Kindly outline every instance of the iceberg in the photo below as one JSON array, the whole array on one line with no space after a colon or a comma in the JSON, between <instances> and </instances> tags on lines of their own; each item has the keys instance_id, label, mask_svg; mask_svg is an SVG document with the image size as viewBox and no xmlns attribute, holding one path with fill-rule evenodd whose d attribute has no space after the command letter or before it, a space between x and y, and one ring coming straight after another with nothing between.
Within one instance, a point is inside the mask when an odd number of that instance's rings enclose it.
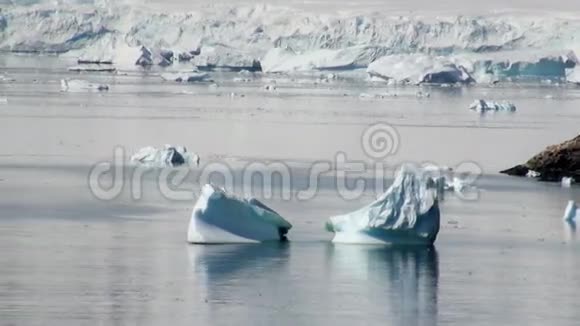
<instances>
[{"instance_id":1,"label":"iceberg","mask_svg":"<svg viewBox=\"0 0 580 326\"><path fill-rule=\"evenodd\" d=\"M209 75L207 73L199 72L179 72L177 73L165 73L160 75L162 79L166 81L185 82L197 82L206 80Z\"/></svg>"},{"instance_id":2,"label":"iceberg","mask_svg":"<svg viewBox=\"0 0 580 326\"><path fill-rule=\"evenodd\" d=\"M409 165L404 165L398 172L396 177L390 188L374 202L356 211L343 215L331 217L326 225L327 230L334 233L333 243L385 244L407 244L430 245L435 242L440 226L440 213L438 203L438 189L441 185L431 178L424 178L423 171L416 169Z\"/></svg>"},{"instance_id":3,"label":"iceberg","mask_svg":"<svg viewBox=\"0 0 580 326\"><path fill-rule=\"evenodd\" d=\"M285 241L287 233L293 226L277 213L255 198L244 199L238 198L213 185L207 184L202 189L199 197L193 209L188 230L187 237L188 243L205 244L230 243L246 243L270 241Z\"/></svg>"},{"instance_id":4,"label":"iceberg","mask_svg":"<svg viewBox=\"0 0 580 326\"><path fill-rule=\"evenodd\" d=\"M580 210L577 205L573 200L570 200L567 205L564 215L563 219L568 222L574 222L576 218L580 213Z\"/></svg>"},{"instance_id":5,"label":"iceberg","mask_svg":"<svg viewBox=\"0 0 580 326\"><path fill-rule=\"evenodd\" d=\"M151 166L162 167L174 167L186 164L199 166L200 159L198 155L188 152L186 148L182 146L165 145L161 150L150 146L142 148L133 155L131 156L130 160L135 163Z\"/></svg>"},{"instance_id":6,"label":"iceberg","mask_svg":"<svg viewBox=\"0 0 580 326\"><path fill-rule=\"evenodd\" d=\"M71 92L94 91L109 91L109 86L105 84L100 84L92 83L88 81L84 80L68 79L61 79L61 92Z\"/></svg>"},{"instance_id":7,"label":"iceberg","mask_svg":"<svg viewBox=\"0 0 580 326\"><path fill-rule=\"evenodd\" d=\"M474 82L474 80L463 66L458 66L447 58L440 56L434 56L423 54L408 54L403 55L390 55L382 57L370 64L367 69L367 72L371 78L379 78L391 82L407 84L454 84L458 83L462 84L466 84Z\"/></svg>"},{"instance_id":8,"label":"iceberg","mask_svg":"<svg viewBox=\"0 0 580 326\"><path fill-rule=\"evenodd\" d=\"M516 111L516 107L513 103L506 101L497 102L493 101L488 101L481 99L474 101L469 107L470 110L476 111L480 113L484 113L488 111L496 112L499 111L514 112Z\"/></svg>"},{"instance_id":9,"label":"iceberg","mask_svg":"<svg viewBox=\"0 0 580 326\"><path fill-rule=\"evenodd\" d=\"M243 70L255 72L258 71L262 71L262 69L260 61L256 59L257 55L234 48L220 45L221 46L205 46L200 49L200 53L194 57L191 61L199 70L221 70L238 72Z\"/></svg>"}]
</instances>

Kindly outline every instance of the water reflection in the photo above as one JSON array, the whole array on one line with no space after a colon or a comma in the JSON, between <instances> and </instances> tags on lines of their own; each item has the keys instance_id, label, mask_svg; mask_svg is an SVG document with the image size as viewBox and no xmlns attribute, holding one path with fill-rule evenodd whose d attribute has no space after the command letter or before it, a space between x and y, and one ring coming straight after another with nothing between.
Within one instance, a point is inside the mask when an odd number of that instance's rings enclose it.
<instances>
[{"instance_id":1,"label":"water reflection","mask_svg":"<svg viewBox=\"0 0 580 326\"><path fill-rule=\"evenodd\" d=\"M260 245L189 246L188 251L191 259L195 291L206 304L196 312L201 320L220 321L244 324L285 325L306 324L329 325L333 326L359 324L362 316L369 324L420 325L436 325L438 312L438 256L434 247L398 247L337 245L322 243L273 243Z\"/></svg>"},{"instance_id":2,"label":"water reflection","mask_svg":"<svg viewBox=\"0 0 580 326\"><path fill-rule=\"evenodd\" d=\"M357 292L365 298L371 298L384 306L385 316L391 322L401 325L436 325L438 312L438 281L439 277L438 256L435 247L398 247L331 245L328 251L328 260L336 278L351 278L357 288L352 292Z\"/></svg>"}]
</instances>

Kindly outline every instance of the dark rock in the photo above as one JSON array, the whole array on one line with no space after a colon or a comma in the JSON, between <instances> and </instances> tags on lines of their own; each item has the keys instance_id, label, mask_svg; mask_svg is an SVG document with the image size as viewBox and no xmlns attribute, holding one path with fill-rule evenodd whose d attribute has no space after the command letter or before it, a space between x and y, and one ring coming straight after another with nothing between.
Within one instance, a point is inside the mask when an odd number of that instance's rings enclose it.
<instances>
[{"instance_id":1,"label":"dark rock","mask_svg":"<svg viewBox=\"0 0 580 326\"><path fill-rule=\"evenodd\" d=\"M528 170L532 170L540 173L540 180L545 181L559 181L564 177L571 177L576 180L580 180L580 134L574 138L557 145L550 146L540 153L536 155L522 165L518 165L514 167L500 172L505 174L517 176L525 176Z\"/></svg>"}]
</instances>

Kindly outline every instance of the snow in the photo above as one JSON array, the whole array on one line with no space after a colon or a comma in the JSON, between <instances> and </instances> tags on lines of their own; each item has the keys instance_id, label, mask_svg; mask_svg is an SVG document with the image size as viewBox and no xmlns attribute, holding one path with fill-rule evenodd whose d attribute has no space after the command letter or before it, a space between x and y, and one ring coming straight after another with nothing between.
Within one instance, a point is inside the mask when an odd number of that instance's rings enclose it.
<instances>
[{"instance_id":1,"label":"snow","mask_svg":"<svg viewBox=\"0 0 580 326\"><path fill-rule=\"evenodd\" d=\"M512 103L507 101L495 102L497 101L488 101L481 99L474 101L469 107L469 109L482 113L489 111L498 112L496 111L515 112L517 107Z\"/></svg>"},{"instance_id":2,"label":"snow","mask_svg":"<svg viewBox=\"0 0 580 326\"><path fill-rule=\"evenodd\" d=\"M159 149L151 146L142 148L133 155L131 156L130 160L135 163L149 166L162 167L172 167L186 164L199 166L200 159L198 155L188 152L184 146L165 145L164 147Z\"/></svg>"},{"instance_id":3,"label":"snow","mask_svg":"<svg viewBox=\"0 0 580 326\"><path fill-rule=\"evenodd\" d=\"M564 188L570 188L572 184L574 181L574 179L570 177L563 177L561 180L561 186Z\"/></svg>"},{"instance_id":4,"label":"snow","mask_svg":"<svg viewBox=\"0 0 580 326\"><path fill-rule=\"evenodd\" d=\"M526 172L526 177L531 178L539 178L541 175L542 174L536 171L530 170L528 170L527 174Z\"/></svg>"},{"instance_id":5,"label":"snow","mask_svg":"<svg viewBox=\"0 0 580 326\"><path fill-rule=\"evenodd\" d=\"M165 73L160 75L162 79L167 81L184 82L195 82L202 81L206 80L209 75L207 73L197 72L180 72L176 73Z\"/></svg>"},{"instance_id":6,"label":"snow","mask_svg":"<svg viewBox=\"0 0 580 326\"><path fill-rule=\"evenodd\" d=\"M577 205L573 200L570 200L567 205L564 215L563 219L566 221L571 222L575 221L576 217L580 214L580 210Z\"/></svg>"},{"instance_id":7,"label":"snow","mask_svg":"<svg viewBox=\"0 0 580 326\"><path fill-rule=\"evenodd\" d=\"M398 172L396 177L390 188L374 202L356 211L343 215L331 217L327 225L328 230L335 233L332 241L336 243L355 243L374 244L378 243L397 244L418 244L429 245L434 243L440 227L440 215L438 203L438 186L431 178L424 178L423 171L409 165L404 165Z\"/></svg>"},{"instance_id":8,"label":"snow","mask_svg":"<svg viewBox=\"0 0 580 326\"><path fill-rule=\"evenodd\" d=\"M284 241L287 233L293 226L273 210L254 198L244 199L235 197L212 185L207 184L202 188L201 193L193 209L187 235L188 242L203 244L261 242L266 241Z\"/></svg>"},{"instance_id":9,"label":"snow","mask_svg":"<svg viewBox=\"0 0 580 326\"><path fill-rule=\"evenodd\" d=\"M84 80L72 79L61 79L61 92L74 92L97 91L105 91L109 90L109 86L105 84L92 83L88 81Z\"/></svg>"},{"instance_id":10,"label":"snow","mask_svg":"<svg viewBox=\"0 0 580 326\"><path fill-rule=\"evenodd\" d=\"M473 78L469 74L463 66L458 66L447 58L440 56L434 56L422 54L412 54L410 55L391 55L382 57L370 64L367 69L369 76L375 78L379 78L397 83L408 84L421 84L425 83L436 84L453 84L458 83L465 84L473 82Z\"/></svg>"}]
</instances>

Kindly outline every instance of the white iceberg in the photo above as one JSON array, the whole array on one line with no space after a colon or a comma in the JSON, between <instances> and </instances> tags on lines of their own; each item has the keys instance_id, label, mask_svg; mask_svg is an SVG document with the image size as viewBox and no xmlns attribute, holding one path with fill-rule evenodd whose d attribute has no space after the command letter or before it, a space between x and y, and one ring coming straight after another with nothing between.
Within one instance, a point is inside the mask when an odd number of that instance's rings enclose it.
<instances>
[{"instance_id":1,"label":"white iceberg","mask_svg":"<svg viewBox=\"0 0 580 326\"><path fill-rule=\"evenodd\" d=\"M390 82L409 84L421 84L425 83L432 84L465 84L473 82L473 79L463 66L457 65L447 58L440 56L434 56L423 54L407 54L403 55L390 55L382 57L370 64L367 69L367 72L371 78L380 78Z\"/></svg>"},{"instance_id":2,"label":"white iceberg","mask_svg":"<svg viewBox=\"0 0 580 326\"><path fill-rule=\"evenodd\" d=\"M109 91L109 86L105 84L92 83L88 81L84 80L72 79L61 79L61 92L72 92L95 91Z\"/></svg>"},{"instance_id":3,"label":"white iceberg","mask_svg":"<svg viewBox=\"0 0 580 326\"><path fill-rule=\"evenodd\" d=\"M482 113L489 111L498 112L496 111L516 112L516 107L513 103L506 101L497 102L495 101L488 101L481 99L474 101L469 107L469 109Z\"/></svg>"},{"instance_id":4,"label":"white iceberg","mask_svg":"<svg viewBox=\"0 0 580 326\"><path fill-rule=\"evenodd\" d=\"M287 233L293 226L274 211L256 199L242 199L228 194L223 190L208 184L202 188L201 193L193 209L187 235L188 242L193 243L205 244L228 243L245 243L271 241L285 241Z\"/></svg>"},{"instance_id":5,"label":"white iceberg","mask_svg":"<svg viewBox=\"0 0 580 326\"><path fill-rule=\"evenodd\" d=\"M161 167L173 167L186 164L199 166L200 159L198 155L188 152L186 148L182 146L165 145L164 148L159 149L150 146L142 148L133 155L131 156L130 160L135 163L152 166Z\"/></svg>"},{"instance_id":6,"label":"white iceberg","mask_svg":"<svg viewBox=\"0 0 580 326\"><path fill-rule=\"evenodd\" d=\"M576 218L580 213L580 210L577 205L573 200L570 200L567 205L564 215L563 219L566 221L570 222L574 222Z\"/></svg>"},{"instance_id":7,"label":"white iceberg","mask_svg":"<svg viewBox=\"0 0 580 326\"><path fill-rule=\"evenodd\" d=\"M327 225L327 230L335 233L332 243L387 244L409 244L432 245L436 239L440 226L440 213L438 203L438 184L431 179L423 179L423 172L410 166L405 165L400 170L390 188L374 202L352 213L331 217Z\"/></svg>"},{"instance_id":8,"label":"white iceberg","mask_svg":"<svg viewBox=\"0 0 580 326\"><path fill-rule=\"evenodd\" d=\"M207 73L201 72L178 72L176 73L165 73L160 75L162 79L166 81L183 82L183 83L188 82L197 82L206 80L209 75Z\"/></svg>"}]
</instances>

